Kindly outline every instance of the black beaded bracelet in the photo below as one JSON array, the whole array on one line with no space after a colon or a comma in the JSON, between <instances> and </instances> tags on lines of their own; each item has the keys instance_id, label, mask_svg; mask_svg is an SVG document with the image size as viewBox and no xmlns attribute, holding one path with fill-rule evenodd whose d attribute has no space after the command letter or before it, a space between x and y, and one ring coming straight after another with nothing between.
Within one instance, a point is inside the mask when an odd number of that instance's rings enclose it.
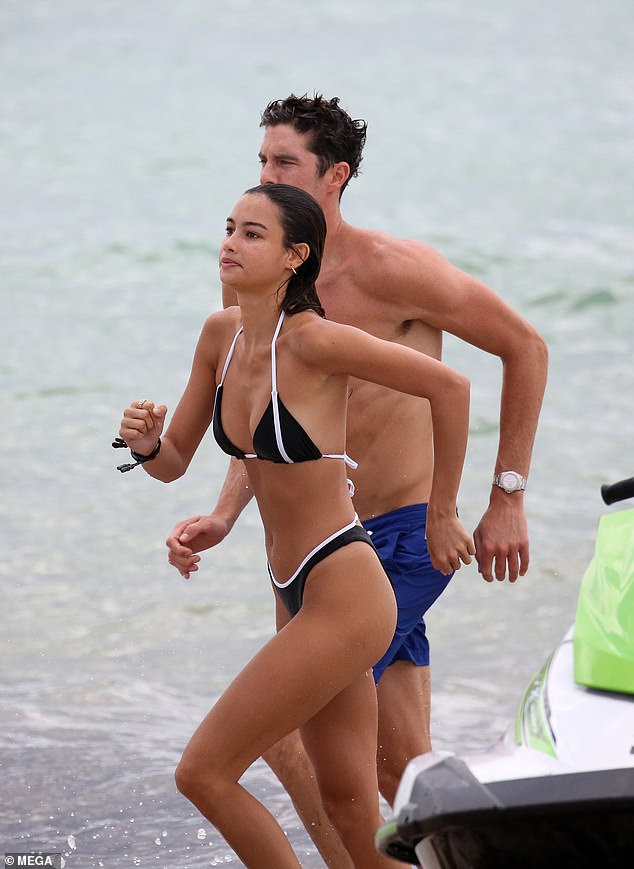
<instances>
[{"instance_id":1,"label":"black beaded bracelet","mask_svg":"<svg viewBox=\"0 0 634 869\"><path fill-rule=\"evenodd\" d=\"M161 448L161 439L159 436L157 444L153 451L148 455L142 455L130 449L131 455L134 460L134 463L128 463L117 466L117 470L123 473L131 470L136 467L154 459L159 455ZM122 438L116 437L112 443L112 448L128 448L128 446Z\"/></svg>"}]
</instances>

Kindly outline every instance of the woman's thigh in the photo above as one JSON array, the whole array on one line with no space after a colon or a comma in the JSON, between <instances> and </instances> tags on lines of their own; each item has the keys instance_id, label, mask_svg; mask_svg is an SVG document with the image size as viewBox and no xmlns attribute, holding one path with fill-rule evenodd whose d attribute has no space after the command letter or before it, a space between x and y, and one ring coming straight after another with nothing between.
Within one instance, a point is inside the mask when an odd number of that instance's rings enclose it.
<instances>
[{"instance_id":1,"label":"woman's thigh","mask_svg":"<svg viewBox=\"0 0 634 869\"><path fill-rule=\"evenodd\" d=\"M372 666L383 654L391 642L396 624L396 602L391 584L373 548L363 542L354 542L336 551L312 570L306 580L302 608L298 616L321 618L324 635L344 631L348 642L348 658L353 655L359 674L367 666Z\"/></svg>"},{"instance_id":2,"label":"woman's thigh","mask_svg":"<svg viewBox=\"0 0 634 869\"><path fill-rule=\"evenodd\" d=\"M255 656L234 679L195 732L186 750L189 760L237 779L255 759L286 734L303 725L330 703L342 691L364 676L389 643L395 618L395 605L391 589L378 572L382 570L372 550L365 543L354 543L336 552L314 569L307 580L303 608ZM360 713L350 703L348 728L355 730ZM354 589L364 588L367 599L352 599Z\"/></svg>"},{"instance_id":3,"label":"woman's thigh","mask_svg":"<svg viewBox=\"0 0 634 869\"><path fill-rule=\"evenodd\" d=\"M362 803L378 791L376 760L377 738L377 696L372 671L368 670L339 693L301 728L302 739L314 767L322 798L327 802L358 800Z\"/></svg>"}]
</instances>

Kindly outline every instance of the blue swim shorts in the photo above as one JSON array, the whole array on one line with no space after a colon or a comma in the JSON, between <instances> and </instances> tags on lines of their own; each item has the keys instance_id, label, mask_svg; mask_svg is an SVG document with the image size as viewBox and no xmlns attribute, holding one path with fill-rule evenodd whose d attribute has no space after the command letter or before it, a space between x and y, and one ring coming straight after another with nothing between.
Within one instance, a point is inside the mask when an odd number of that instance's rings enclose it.
<instances>
[{"instance_id":1,"label":"blue swim shorts","mask_svg":"<svg viewBox=\"0 0 634 869\"><path fill-rule=\"evenodd\" d=\"M396 631L391 644L382 658L373 668L374 678L377 685L387 666L399 660L410 661L419 666L429 666L430 655L425 623L423 616L448 585L452 575L442 574L432 566L425 535L427 504L416 504L394 510L363 522L364 527L370 532L372 541L391 580L396 597L398 612Z\"/></svg>"}]
</instances>

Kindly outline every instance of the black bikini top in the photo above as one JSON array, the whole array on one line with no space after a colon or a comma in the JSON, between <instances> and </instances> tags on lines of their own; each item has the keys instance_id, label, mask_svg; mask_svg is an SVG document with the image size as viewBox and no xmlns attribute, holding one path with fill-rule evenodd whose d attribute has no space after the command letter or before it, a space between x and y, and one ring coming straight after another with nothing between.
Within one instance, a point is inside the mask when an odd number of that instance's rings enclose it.
<instances>
[{"instance_id":1,"label":"black bikini top","mask_svg":"<svg viewBox=\"0 0 634 869\"><path fill-rule=\"evenodd\" d=\"M213 434L220 448L226 453L239 459L250 459L254 458L279 463L296 463L324 458L342 459L350 468L357 468L357 463L350 459L345 452L340 454L323 454L278 397L276 367L276 343L284 318L282 310L271 344L271 358L272 386L271 399L255 430L253 437L253 445L254 453L245 453L230 441L222 427L221 410L224 380L239 336L243 330L242 326L235 335L226 358L220 382L216 390L213 419Z\"/></svg>"}]
</instances>

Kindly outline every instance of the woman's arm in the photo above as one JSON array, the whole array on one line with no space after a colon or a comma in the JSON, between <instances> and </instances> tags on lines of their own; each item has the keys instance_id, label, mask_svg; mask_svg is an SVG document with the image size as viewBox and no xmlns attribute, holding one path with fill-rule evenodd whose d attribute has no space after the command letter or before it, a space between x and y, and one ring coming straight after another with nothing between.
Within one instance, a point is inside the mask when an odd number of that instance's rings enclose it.
<instances>
[{"instance_id":1,"label":"woman's arm","mask_svg":"<svg viewBox=\"0 0 634 869\"><path fill-rule=\"evenodd\" d=\"M455 509L455 500L467 445L469 417L469 381L466 376L445 364L422 353L394 342L379 339L359 329L315 318L302 326L301 340L296 343L306 362L331 374L344 374L427 399L431 406L434 434L435 465L432 494L436 503L449 511Z\"/></svg>"},{"instance_id":2,"label":"woman's arm","mask_svg":"<svg viewBox=\"0 0 634 869\"><path fill-rule=\"evenodd\" d=\"M432 486L428 510L428 541L433 563L440 570L448 572L459 567L461 560L468 564L474 551L472 540L458 521L456 515L457 498L467 445L469 417L469 381L463 374L424 354L393 342L381 340L353 327L314 319L309 322L299 343L306 361L328 373L345 374L426 399L430 402L433 426L434 462Z\"/></svg>"},{"instance_id":3,"label":"woman's arm","mask_svg":"<svg viewBox=\"0 0 634 869\"><path fill-rule=\"evenodd\" d=\"M184 474L212 419L216 380L216 370L220 348L224 345L227 332L227 318L223 312L210 316L204 326L196 347L190 377L165 434L162 434L167 412L165 405L156 405L150 401L132 403L124 412L119 433L131 450L142 455L150 455L155 448L160 436L162 442L160 451L156 458L143 464L144 470L151 476L164 482L175 480Z\"/></svg>"}]
</instances>

